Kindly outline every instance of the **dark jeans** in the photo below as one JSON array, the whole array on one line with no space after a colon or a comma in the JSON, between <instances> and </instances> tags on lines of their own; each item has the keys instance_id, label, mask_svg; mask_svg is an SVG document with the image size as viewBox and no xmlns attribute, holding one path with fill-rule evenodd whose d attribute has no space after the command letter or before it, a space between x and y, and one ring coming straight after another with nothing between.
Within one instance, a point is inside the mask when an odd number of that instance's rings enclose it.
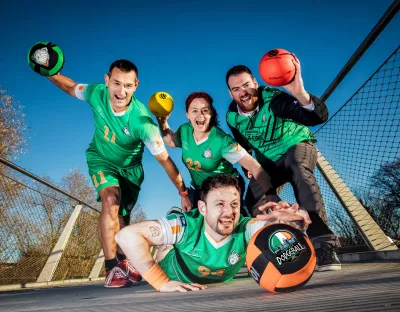
<instances>
[{"instance_id":1,"label":"dark jeans","mask_svg":"<svg viewBox=\"0 0 400 312\"><path fill-rule=\"evenodd\" d=\"M245 186L245 182L242 176L240 174L238 177L239 182L239 186L241 189L241 209L240 211L241 215L246 217L250 215L246 207L244 199ZM189 196L193 204L193 207L198 208L198 200L200 200L200 190L197 190L192 187L190 187L189 192Z\"/></svg>"},{"instance_id":2,"label":"dark jeans","mask_svg":"<svg viewBox=\"0 0 400 312\"><path fill-rule=\"evenodd\" d=\"M257 181L253 177L249 183L245 199L245 203L252 215L257 215L259 206L271 200L276 201L273 197L276 193L276 189L286 183L290 183L293 188L297 203L309 213L312 223L306 231L310 238L326 235L330 236L334 235L327 225L326 213L321 193L313 173L317 162L317 151L313 144L308 142L303 142L291 147L280 159L275 162L268 160L261 162L261 165L271 178L271 188L267 193L263 192Z\"/></svg>"}]
</instances>

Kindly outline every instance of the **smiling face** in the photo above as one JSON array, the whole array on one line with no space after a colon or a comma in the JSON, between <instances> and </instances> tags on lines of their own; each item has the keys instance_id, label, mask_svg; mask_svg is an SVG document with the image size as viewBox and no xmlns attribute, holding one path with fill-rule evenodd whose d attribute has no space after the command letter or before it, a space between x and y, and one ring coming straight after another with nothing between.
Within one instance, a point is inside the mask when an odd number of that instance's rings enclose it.
<instances>
[{"instance_id":1,"label":"smiling face","mask_svg":"<svg viewBox=\"0 0 400 312\"><path fill-rule=\"evenodd\" d=\"M227 82L229 87L229 92L231 96L243 112L248 112L252 111L257 107L258 95L257 88L258 90L258 84L255 78L249 73L245 72L230 76Z\"/></svg>"},{"instance_id":2,"label":"smiling face","mask_svg":"<svg viewBox=\"0 0 400 312\"><path fill-rule=\"evenodd\" d=\"M214 239L219 240L232 233L238 222L240 217L240 192L233 186L222 186L209 191L204 201L200 201L198 202L200 213L205 217L205 226L207 231Z\"/></svg>"},{"instance_id":3,"label":"smiling face","mask_svg":"<svg viewBox=\"0 0 400 312\"><path fill-rule=\"evenodd\" d=\"M108 92L110 97L110 102L112 107L115 112L121 112L127 109L132 98L133 93L135 92L137 87L139 83L136 73L132 70L128 72L122 71L117 68L113 68L110 74L105 74L105 81L108 88Z\"/></svg>"},{"instance_id":4,"label":"smiling face","mask_svg":"<svg viewBox=\"0 0 400 312\"><path fill-rule=\"evenodd\" d=\"M189 105L186 115L192 125L194 129L195 134L204 134L210 131L210 122L212 115L212 111L210 105L206 99L202 98L195 98Z\"/></svg>"}]
</instances>

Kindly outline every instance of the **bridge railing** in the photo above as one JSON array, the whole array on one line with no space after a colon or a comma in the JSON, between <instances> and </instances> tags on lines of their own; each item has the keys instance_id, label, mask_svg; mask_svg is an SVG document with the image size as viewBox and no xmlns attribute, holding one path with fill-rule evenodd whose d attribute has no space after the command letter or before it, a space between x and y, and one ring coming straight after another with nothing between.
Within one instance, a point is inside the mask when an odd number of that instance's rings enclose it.
<instances>
[{"instance_id":1,"label":"bridge railing","mask_svg":"<svg viewBox=\"0 0 400 312\"><path fill-rule=\"evenodd\" d=\"M97 224L99 211L53 185L27 172L4 159L0 159L3 164L0 164L0 285L11 284L21 284L88 277L101 249L97 233Z\"/></svg>"},{"instance_id":2,"label":"bridge railing","mask_svg":"<svg viewBox=\"0 0 400 312\"><path fill-rule=\"evenodd\" d=\"M397 249L394 242L400 240L400 50L398 47L366 82L357 91L315 134L317 141L316 145L320 153L316 173L316 178L321 190L326 208L329 223L341 240L342 245L362 245L371 250L390 250ZM281 192L281 197L291 202L295 200L289 184Z\"/></svg>"}]
</instances>

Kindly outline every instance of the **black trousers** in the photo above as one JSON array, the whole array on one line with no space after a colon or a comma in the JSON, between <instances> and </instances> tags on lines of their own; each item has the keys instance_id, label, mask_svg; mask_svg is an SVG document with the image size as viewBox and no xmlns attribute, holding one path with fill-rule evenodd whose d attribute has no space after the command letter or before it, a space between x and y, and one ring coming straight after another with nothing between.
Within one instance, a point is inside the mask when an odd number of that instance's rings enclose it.
<instances>
[{"instance_id":1,"label":"black trousers","mask_svg":"<svg viewBox=\"0 0 400 312\"><path fill-rule=\"evenodd\" d=\"M309 213L312 223L306 231L310 238L314 238L326 235L331 236L333 235L327 224L326 212L321 193L313 172L317 162L317 151L313 144L309 142L303 142L293 146L278 160L274 162L269 160L260 162L262 166L269 175L271 179L271 189L266 193L262 191L261 187L253 177L249 183L245 199L246 205L253 216L257 215L259 206L271 200L276 202L276 189L286 183L290 183L293 188L295 197L299 205Z\"/></svg>"}]
</instances>

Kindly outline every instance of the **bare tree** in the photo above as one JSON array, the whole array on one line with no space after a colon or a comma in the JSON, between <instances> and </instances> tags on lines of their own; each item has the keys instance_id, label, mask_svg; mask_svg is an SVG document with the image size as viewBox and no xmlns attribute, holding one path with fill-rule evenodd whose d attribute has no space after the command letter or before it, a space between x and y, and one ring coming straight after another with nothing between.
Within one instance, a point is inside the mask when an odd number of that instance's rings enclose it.
<instances>
[{"instance_id":1,"label":"bare tree","mask_svg":"<svg viewBox=\"0 0 400 312\"><path fill-rule=\"evenodd\" d=\"M26 130L27 128L24 122L23 106L22 106L10 96L6 94L6 91L0 87L0 157L10 160L14 159L25 151L27 146L25 138ZM19 178L10 170L2 164L0 164L0 226L9 208L9 203L13 201L18 196L21 186L18 182Z\"/></svg>"},{"instance_id":2,"label":"bare tree","mask_svg":"<svg viewBox=\"0 0 400 312\"><path fill-rule=\"evenodd\" d=\"M144 221L148 218L147 217L140 204L138 202L134 207L131 214L131 224L132 224Z\"/></svg>"},{"instance_id":3,"label":"bare tree","mask_svg":"<svg viewBox=\"0 0 400 312\"><path fill-rule=\"evenodd\" d=\"M371 190L368 195L362 198L363 204L370 214L379 225L385 233L387 235L394 239L399 240L400 238L400 159L396 159L395 161L382 165L372 178L372 183Z\"/></svg>"},{"instance_id":4,"label":"bare tree","mask_svg":"<svg viewBox=\"0 0 400 312\"><path fill-rule=\"evenodd\" d=\"M369 188L359 189L355 192L357 198L375 221L379 225L386 235L393 239L398 245L400 241L400 159L396 159L395 161L382 165L371 178L371 183ZM345 218L339 213L340 209L335 209L332 221L332 225L335 229L343 246L349 246L363 244L363 241L355 225L349 218Z\"/></svg>"},{"instance_id":5,"label":"bare tree","mask_svg":"<svg viewBox=\"0 0 400 312\"><path fill-rule=\"evenodd\" d=\"M95 208L99 210L101 209L101 205L97 201L97 195L96 191L86 176L77 168L72 168L70 172L62 177L61 182L61 188L70 194L86 203Z\"/></svg>"},{"instance_id":6,"label":"bare tree","mask_svg":"<svg viewBox=\"0 0 400 312\"><path fill-rule=\"evenodd\" d=\"M340 243L340 246L344 248L351 246L363 245L364 242L355 225L353 221L347 216L343 214L343 207L338 207L335 209L333 209L333 214L330 223L331 227L334 229Z\"/></svg>"},{"instance_id":7,"label":"bare tree","mask_svg":"<svg viewBox=\"0 0 400 312\"><path fill-rule=\"evenodd\" d=\"M25 136L27 127L24 122L24 118L23 107L12 97L6 94L6 90L0 88L0 156L10 160L15 158L26 150L26 143Z\"/></svg>"}]
</instances>

